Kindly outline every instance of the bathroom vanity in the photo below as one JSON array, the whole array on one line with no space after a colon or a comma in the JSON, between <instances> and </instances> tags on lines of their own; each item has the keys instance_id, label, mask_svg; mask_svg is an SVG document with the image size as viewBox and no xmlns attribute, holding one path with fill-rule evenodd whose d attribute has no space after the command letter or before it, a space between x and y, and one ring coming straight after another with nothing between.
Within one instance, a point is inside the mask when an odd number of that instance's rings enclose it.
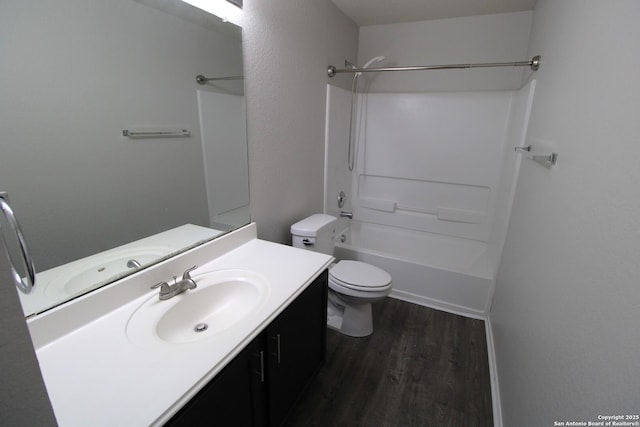
<instances>
[{"instance_id":1,"label":"bathroom vanity","mask_svg":"<svg viewBox=\"0 0 640 427\"><path fill-rule=\"evenodd\" d=\"M208 384L165 425L191 427L196 425L275 426L281 425L304 389L324 362L326 350L326 318L327 274L326 270L272 322Z\"/></svg>"},{"instance_id":2,"label":"bathroom vanity","mask_svg":"<svg viewBox=\"0 0 640 427\"><path fill-rule=\"evenodd\" d=\"M219 238L40 315L29 318L28 323L49 395L59 426L168 425L181 426L202 424L275 426L281 424L325 359L326 326L327 270L333 257L256 239L256 226L252 224ZM179 275L194 265L200 266L191 274L198 286L162 302L158 297L158 289L151 290L150 286Z\"/></svg>"}]
</instances>

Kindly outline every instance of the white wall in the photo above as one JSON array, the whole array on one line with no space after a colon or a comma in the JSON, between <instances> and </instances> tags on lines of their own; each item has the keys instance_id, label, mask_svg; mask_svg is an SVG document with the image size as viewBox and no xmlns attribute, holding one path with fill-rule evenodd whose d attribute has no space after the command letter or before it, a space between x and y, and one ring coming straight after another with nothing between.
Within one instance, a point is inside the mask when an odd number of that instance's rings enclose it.
<instances>
[{"instance_id":1,"label":"white wall","mask_svg":"<svg viewBox=\"0 0 640 427\"><path fill-rule=\"evenodd\" d=\"M532 12L521 12L435 20L396 24L368 26L361 28L357 64L362 65L375 56L383 55L388 59L383 65L394 66L452 64L463 63L506 62L529 60L526 54ZM496 90L520 88L523 74L527 72L521 68L425 71L381 73L374 78L369 91L406 92Z\"/></svg>"},{"instance_id":2,"label":"white wall","mask_svg":"<svg viewBox=\"0 0 640 427\"><path fill-rule=\"evenodd\" d=\"M253 0L245 2L243 28L246 74L247 118L249 149L249 166L252 221L256 221L260 238L290 244L290 225L306 216L323 211L324 127L327 76L326 69L330 63L342 64L345 59L355 60L357 48L357 27L328 0L268 1ZM333 84L349 85L348 77L340 76Z\"/></svg>"},{"instance_id":3,"label":"white wall","mask_svg":"<svg viewBox=\"0 0 640 427\"><path fill-rule=\"evenodd\" d=\"M640 65L640 2L635 0L597 1L573 0L539 0L534 14L529 54L542 54L543 64L536 75L537 85L528 135L533 144L542 141L559 152L559 164L549 171L530 161L522 161L510 225L498 277L491 321L494 337L505 426L549 426L555 421L596 421L599 414L637 414L640 407L640 313L638 309L640 298L640 200L638 189L640 178L640 119L640 84L638 80Z\"/></svg>"}]
</instances>

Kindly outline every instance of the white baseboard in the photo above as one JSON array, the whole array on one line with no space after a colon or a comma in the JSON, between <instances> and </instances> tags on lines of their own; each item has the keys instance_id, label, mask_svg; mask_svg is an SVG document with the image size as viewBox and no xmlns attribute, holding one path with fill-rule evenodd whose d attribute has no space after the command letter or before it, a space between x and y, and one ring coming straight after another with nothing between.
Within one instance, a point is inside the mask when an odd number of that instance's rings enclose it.
<instances>
[{"instance_id":1,"label":"white baseboard","mask_svg":"<svg viewBox=\"0 0 640 427\"><path fill-rule=\"evenodd\" d=\"M408 292L395 289L392 290L389 296L393 298L413 303L419 305L439 310L466 317L483 320L486 320L486 316L484 313L461 306L434 299Z\"/></svg>"},{"instance_id":2,"label":"white baseboard","mask_svg":"<svg viewBox=\"0 0 640 427\"><path fill-rule=\"evenodd\" d=\"M490 316L440 301L402 291L392 290L389 297L405 301L419 305L459 315L484 321L490 379L494 427L503 427L501 404L498 377L492 328L490 318Z\"/></svg>"},{"instance_id":3,"label":"white baseboard","mask_svg":"<svg viewBox=\"0 0 640 427\"><path fill-rule=\"evenodd\" d=\"M490 315L485 318L485 327L487 343L487 351L490 376L492 400L494 427L502 427L503 425L500 394L498 377L492 328Z\"/></svg>"}]
</instances>

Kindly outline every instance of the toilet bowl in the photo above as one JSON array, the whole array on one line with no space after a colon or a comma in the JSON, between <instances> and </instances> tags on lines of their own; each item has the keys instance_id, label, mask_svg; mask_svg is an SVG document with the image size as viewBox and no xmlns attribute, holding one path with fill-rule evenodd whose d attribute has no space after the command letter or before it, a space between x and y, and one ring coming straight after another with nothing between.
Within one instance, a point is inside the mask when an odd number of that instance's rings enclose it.
<instances>
[{"instance_id":1,"label":"toilet bowl","mask_svg":"<svg viewBox=\"0 0 640 427\"><path fill-rule=\"evenodd\" d=\"M356 337L364 337L373 333L373 325L371 304L386 297L390 293L392 286L392 279L388 273L377 267L360 261L342 260L331 266L329 270L329 293L327 313L327 323L328 327L346 335ZM294 247L330 254L333 254L333 237L335 236L337 219L333 216L321 214L315 214L291 226L292 240Z\"/></svg>"},{"instance_id":2,"label":"toilet bowl","mask_svg":"<svg viewBox=\"0 0 640 427\"><path fill-rule=\"evenodd\" d=\"M329 282L330 296L328 304L328 326L349 336L360 337L368 336L373 333L373 326L371 304L386 297L390 293L392 285L390 276L387 272L372 265L357 261L349 261L345 260L337 263L329 270Z\"/></svg>"}]
</instances>

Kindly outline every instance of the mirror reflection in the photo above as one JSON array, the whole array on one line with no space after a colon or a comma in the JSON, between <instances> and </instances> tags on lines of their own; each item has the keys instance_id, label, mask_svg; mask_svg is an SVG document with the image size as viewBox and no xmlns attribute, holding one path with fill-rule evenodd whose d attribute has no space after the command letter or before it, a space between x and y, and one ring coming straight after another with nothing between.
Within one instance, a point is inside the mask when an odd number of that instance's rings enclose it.
<instances>
[{"instance_id":1,"label":"mirror reflection","mask_svg":"<svg viewBox=\"0 0 640 427\"><path fill-rule=\"evenodd\" d=\"M36 286L29 295L20 294L26 315L35 314L250 222L243 80L211 80L202 85L195 82L198 74L210 77L243 76L241 28L177 0L63 0L55 2L7 2L0 28L0 76L0 129L0 191L7 192L13 209L20 223L36 267ZM124 131L151 133L135 138L123 135Z\"/></svg>"}]
</instances>

